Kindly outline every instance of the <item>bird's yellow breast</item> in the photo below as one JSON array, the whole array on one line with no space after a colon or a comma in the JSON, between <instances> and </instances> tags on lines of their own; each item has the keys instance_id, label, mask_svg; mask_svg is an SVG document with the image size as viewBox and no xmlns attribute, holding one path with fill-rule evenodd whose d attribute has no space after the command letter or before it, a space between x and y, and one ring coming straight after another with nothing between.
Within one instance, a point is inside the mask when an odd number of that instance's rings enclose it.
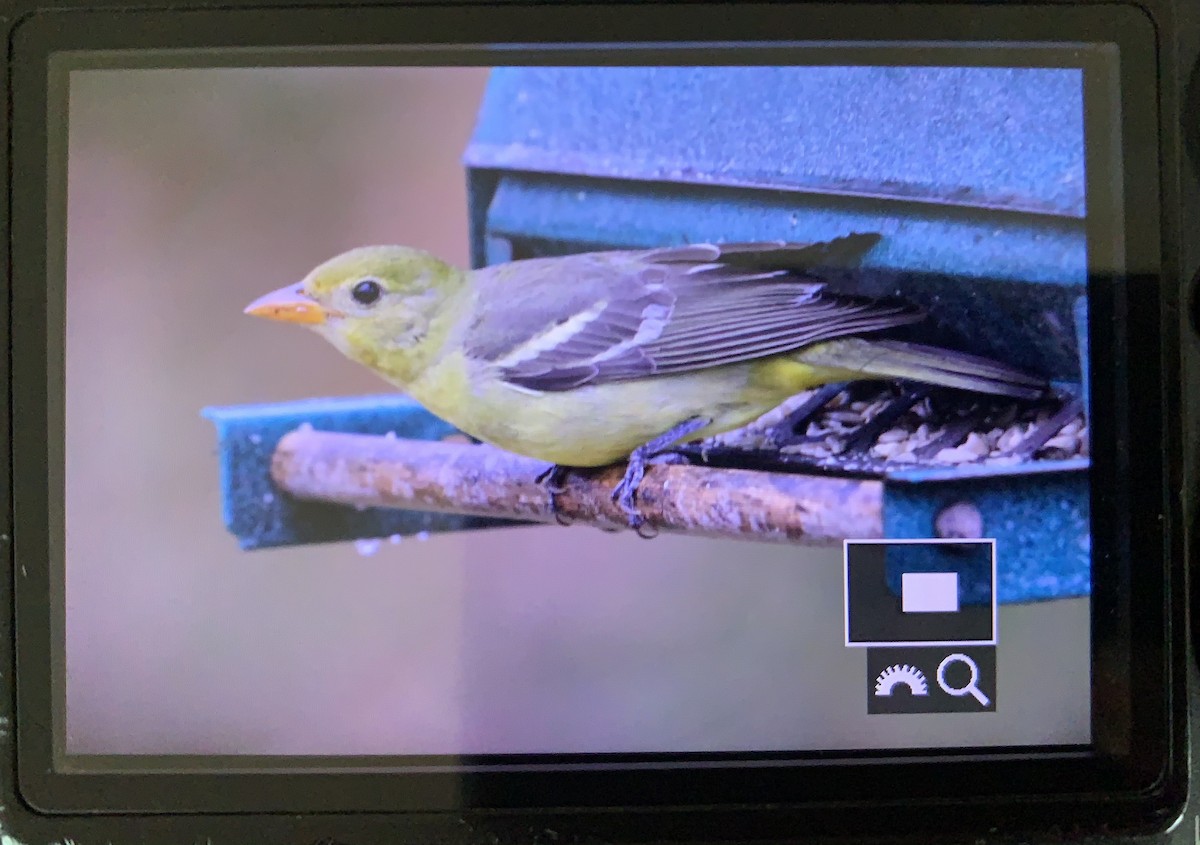
<instances>
[{"instance_id":1,"label":"bird's yellow breast","mask_svg":"<svg viewBox=\"0 0 1200 845\"><path fill-rule=\"evenodd\" d=\"M691 440L739 428L770 410L795 393L821 380L812 369L786 361L787 365L757 361L688 373L588 386L560 392L527 391L505 383L483 364L466 360L461 353L454 352L438 361L407 386L408 393L429 411L473 437L517 454L567 466L602 466L624 459L631 451L686 420L697 416L714 420L708 427L689 436Z\"/></svg>"}]
</instances>

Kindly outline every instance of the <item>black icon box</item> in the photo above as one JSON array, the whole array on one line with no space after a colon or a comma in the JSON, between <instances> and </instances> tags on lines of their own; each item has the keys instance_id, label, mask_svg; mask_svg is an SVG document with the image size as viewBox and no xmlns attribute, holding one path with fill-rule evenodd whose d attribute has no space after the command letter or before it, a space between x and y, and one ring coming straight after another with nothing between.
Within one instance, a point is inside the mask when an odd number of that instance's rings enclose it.
<instances>
[{"instance_id":1,"label":"black icon box","mask_svg":"<svg viewBox=\"0 0 1200 845\"><path fill-rule=\"evenodd\" d=\"M991 541L921 541L847 541L845 548L845 630L847 646L869 647L937 645L995 645L996 639L995 576L995 544Z\"/></svg>"}]
</instances>

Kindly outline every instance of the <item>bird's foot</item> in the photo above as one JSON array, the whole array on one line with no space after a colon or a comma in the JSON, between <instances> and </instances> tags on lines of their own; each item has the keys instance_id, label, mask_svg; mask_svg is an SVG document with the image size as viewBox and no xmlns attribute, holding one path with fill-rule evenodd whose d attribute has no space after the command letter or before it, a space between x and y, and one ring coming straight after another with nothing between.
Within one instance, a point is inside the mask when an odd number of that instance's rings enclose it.
<instances>
[{"instance_id":1,"label":"bird's foot","mask_svg":"<svg viewBox=\"0 0 1200 845\"><path fill-rule=\"evenodd\" d=\"M663 450L673 445L683 438L709 425L711 420L700 417L693 417L681 423L662 435L635 449L631 454L623 477L611 494L612 501L619 505L624 513L631 528L644 538L652 538L658 534L658 529L649 523L637 506L637 491L644 477L646 465L651 462L660 463L678 463L683 457L672 453L658 454Z\"/></svg>"},{"instance_id":2,"label":"bird's foot","mask_svg":"<svg viewBox=\"0 0 1200 845\"><path fill-rule=\"evenodd\" d=\"M625 515L629 527L644 539L651 539L659 533L658 528L649 522L641 512L637 504L637 490L644 475L647 459L635 452L631 456L626 472L620 483L615 487L611 494L612 500L620 506Z\"/></svg>"},{"instance_id":3,"label":"bird's foot","mask_svg":"<svg viewBox=\"0 0 1200 845\"><path fill-rule=\"evenodd\" d=\"M646 459L644 455L639 454L640 449L634 451L631 455L623 478L613 490L611 494L612 501L619 505L626 515L630 522L630 526L635 528L642 517L636 503L636 494L645 472Z\"/></svg>"}]
</instances>

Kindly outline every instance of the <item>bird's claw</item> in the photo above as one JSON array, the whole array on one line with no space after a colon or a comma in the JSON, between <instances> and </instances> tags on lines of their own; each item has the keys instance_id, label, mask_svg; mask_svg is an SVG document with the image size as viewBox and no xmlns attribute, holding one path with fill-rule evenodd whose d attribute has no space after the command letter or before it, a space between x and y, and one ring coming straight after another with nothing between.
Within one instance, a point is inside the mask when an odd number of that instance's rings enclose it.
<instances>
[{"instance_id":1,"label":"bird's claw","mask_svg":"<svg viewBox=\"0 0 1200 845\"><path fill-rule=\"evenodd\" d=\"M645 471L644 458L635 453L630 459L623 477L611 494L612 501L619 504L622 508L628 512L632 509L636 510L636 496L637 490L644 477Z\"/></svg>"},{"instance_id":2,"label":"bird's claw","mask_svg":"<svg viewBox=\"0 0 1200 845\"><path fill-rule=\"evenodd\" d=\"M550 506L556 522L561 526L568 527L573 524L574 518L566 515L559 511L558 507L557 496L566 491L566 482L570 469L564 466L553 464L535 478L536 483L545 488L550 498Z\"/></svg>"},{"instance_id":3,"label":"bird's claw","mask_svg":"<svg viewBox=\"0 0 1200 845\"><path fill-rule=\"evenodd\" d=\"M623 485L614 492L613 500L621 507L625 514L629 528L633 530L641 537L645 539L652 539L658 535L659 529L650 522L640 511L636 505L636 491L629 491L622 489Z\"/></svg>"},{"instance_id":4,"label":"bird's claw","mask_svg":"<svg viewBox=\"0 0 1200 845\"><path fill-rule=\"evenodd\" d=\"M627 516L638 516L639 512L636 503L636 484L629 484L627 478L622 480L613 491L611 495L611 500L620 506Z\"/></svg>"},{"instance_id":5,"label":"bird's claw","mask_svg":"<svg viewBox=\"0 0 1200 845\"><path fill-rule=\"evenodd\" d=\"M646 523L646 519L641 513L637 505L637 494L638 488L644 476L645 460L643 456L635 452L631 457L624 476L612 492L611 497L612 501L620 506L626 517L629 527L641 534Z\"/></svg>"}]
</instances>

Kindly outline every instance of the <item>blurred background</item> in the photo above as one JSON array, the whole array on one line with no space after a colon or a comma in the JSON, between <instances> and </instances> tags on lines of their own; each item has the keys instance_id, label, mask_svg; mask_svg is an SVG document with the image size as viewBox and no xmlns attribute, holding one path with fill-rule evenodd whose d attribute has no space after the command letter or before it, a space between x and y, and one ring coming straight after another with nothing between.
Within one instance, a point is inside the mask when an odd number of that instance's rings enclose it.
<instances>
[{"instance_id":1,"label":"blurred background","mask_svg":"<svg viewBox=\"0 0 1200 845\"><path fill-rule=\"evenodd\" d=\"M1088 602L1082 599L1004 608L1001 615L997 714L866 717L865 655L843 647L841 550L604 534L589 528L512 528L356 548L352 543L243 553L221 523L214 431L199 415L203 406L383 392L388 387L312 334L242 316L243 306L342 250L367 243L405 243L468 264L463 154L486 81L486 69L361 69L75 71L70 104L67 317L67 748L72 753L371 754L835 748L1088 741Z\"/></svg>"}]
</instances>

